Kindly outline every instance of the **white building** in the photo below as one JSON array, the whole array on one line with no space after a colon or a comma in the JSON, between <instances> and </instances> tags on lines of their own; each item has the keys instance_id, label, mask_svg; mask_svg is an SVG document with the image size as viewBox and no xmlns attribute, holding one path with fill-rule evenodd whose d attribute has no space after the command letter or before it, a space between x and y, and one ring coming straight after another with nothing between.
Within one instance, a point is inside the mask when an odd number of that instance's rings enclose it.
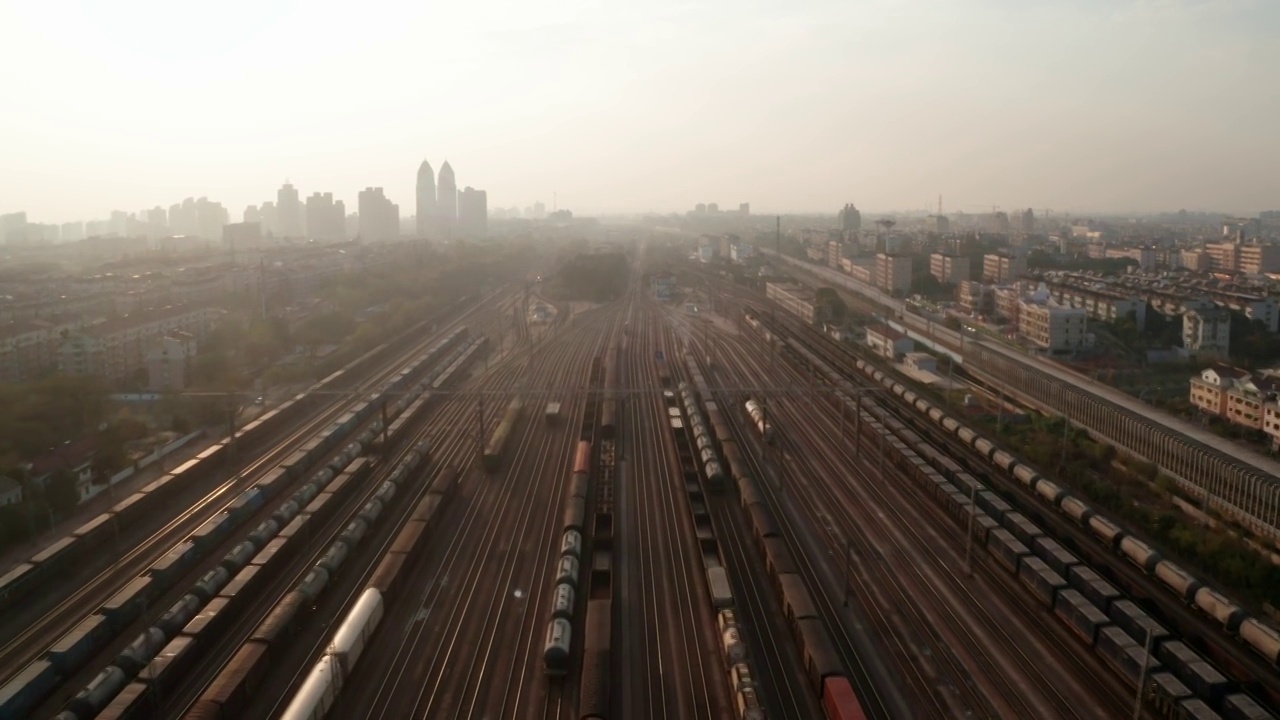
<instances>
[{"instance_id":1,"label":"white building","mask_svg":"<svg viewBox=\"0 0 1280 720\"><path fill-rule=\"evenodd\" d=\"M914 350L914 341L891 327L884 325L876 325L866 328L866 342L876 354L887 359L893 360Z\"/></svg>"},{"instance_id":2,"label":"white building","mask_svg":"<svg viewBox=\"0 0 1280 720\"><path fill-rule=\"evenodd\" d=\"M1230 311L1220 308L1189 310L1183 314L1183 346L1188 352L1203 355L1216 355L1225 356L1229 353L1230 330Z\"/></svg>"},{"instance_id":3,"label":"white building","mask_svg":"<svg viewBox=\"0 0 1280 720\"><path fill-rule=\"evenodd\" d=\"M876 255L875 277L875 285L882 290L892 293L905 293L910 290L912 277L912 262L910 256L881 253Z\"/></svg>"},{"instance_id":4,"label":"white building","mask_svg":"<svg viewBox=\"0 0 1280 720\"><path fill-rule=\"evenodd\" d=\"M1048 299L1035 296L1019 301L1018 318L1018 332L1036 345L1051 352L1072 351L1086 347L1088 343L1087 330L1087 313L1084 309L1065 306Z\"/></svg>"}]
</instances>

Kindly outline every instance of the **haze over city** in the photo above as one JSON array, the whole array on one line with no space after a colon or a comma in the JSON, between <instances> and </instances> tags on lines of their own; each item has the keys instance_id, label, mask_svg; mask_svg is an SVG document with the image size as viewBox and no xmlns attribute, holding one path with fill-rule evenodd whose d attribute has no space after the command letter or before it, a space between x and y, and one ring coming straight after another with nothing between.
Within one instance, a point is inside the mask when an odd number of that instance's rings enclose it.
<instances>
[{"instance_id":1,"label":"haze over city","mask_svg":"<svg viewBox=\"0 0 1280 720\"><path fill-rule=\"evenodd\" d=\"M9 3L0 9L0 74L12 103L0 117L0 211L25 210L35 222L63 222L207 195L237 215L288 179L304 193L327 190L353 207L358 189L381 185L394 202L411 205L417 162L451 160L464 184L487 187L491 206L522 206L553 199L586 213L685 211L698 201L751 202L755 212L829 211L851 198L872 212L921 208L942 193L950 210L1023 206L1078 212L1142 212L1186 208L1251 214L1274 205L1280 151L1273 128L1280 105L1273 69L1280 65L1280 5L1261 1L1036 3L966 0L928 6L897 2L747 3L653 3L626 7L583 2L454 4L370 3L347 5L229 2L211 8L146 2Z\"/></svg>"}]
</instances>

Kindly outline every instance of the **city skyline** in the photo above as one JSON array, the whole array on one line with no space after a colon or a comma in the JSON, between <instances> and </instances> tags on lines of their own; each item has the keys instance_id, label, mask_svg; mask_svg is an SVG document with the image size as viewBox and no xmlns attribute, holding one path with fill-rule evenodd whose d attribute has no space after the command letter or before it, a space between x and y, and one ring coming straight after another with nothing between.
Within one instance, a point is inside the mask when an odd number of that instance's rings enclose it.
<instances>
[{"instance_id":1,"label":"city skyline","mask_svg":"<svg viewBox=\"0 0 1280 720\"><path fill-rule=\"evenodd\" d=\"M1248 215L1275 204L1280 149L1269 122L1280 110L1270 69L1280 65L1280 45L1269 40L1280 21L1280 5L1246 0L1022 4L999 0L957 0L918 14L902 3L872 0L811 6L659 3L642 9L584 4L422 7L386 1L349 17L288 5L254 6L233 2L216 13L127 2L103 7L85 2L7 4L0 12L9 39L0 48L0 73L18 110L0 116L0 193L5 211L24 210L44 222L61 222L151 205L160 197L206 196L240 209L287 176L300 188L330 191L352 208L358 189L376 185L410 208L415 182L405 160L447 156L485 184L495 207L552 200L583 214L680 211L700 201L751 202L759 213L826 211L854 198L871 213L918 207L941 192L954 209L998 205L1102 213L1209 209ZM346 86L360 94L316 112L315 100ZM398 67L436 68L410 76L386 70ZM342 50L315 56L314 47L327 44Z\"/></svg>"}]
</instances>

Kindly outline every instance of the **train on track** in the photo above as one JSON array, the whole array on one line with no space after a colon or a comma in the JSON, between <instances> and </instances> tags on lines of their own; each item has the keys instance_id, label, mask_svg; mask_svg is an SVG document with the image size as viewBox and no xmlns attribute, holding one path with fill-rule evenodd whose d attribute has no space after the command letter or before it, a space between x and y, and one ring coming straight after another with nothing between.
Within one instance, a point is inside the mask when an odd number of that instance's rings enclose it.
<instances>
[{"instance_id":1,"label":"train on track","mask_svg":"<svg viewBox=\"0 0 1280 720\"><path fill-rule=\"evenodd\" d=\"M936 497L960 524L972 519L977 540L986 547L995 561L1028 588L1039 603L1058 617L1077 636L1100 655L1109 668L1135 687L1143 675L1143 656L1148 630L1152 639L1152 655L1146 667L1146 698L1167 717L1199 717L1211 707L1221 709L1228 717L1255 720L1272 716L1227 678L1094 571L967 471L871 399L854 402L854 385L802 344L789 337L785 343L798 358L821 373L839 392L839 400L851 414L860 412L867 437L884 435L891 447L894 465ZM1249 632L1242 610L1202 584L1073 496L865 361L857 360L858 369L921 412L1035 492L1045 502L1091 530L1098 540L1161 581L1181 598L1246 637ZM1260 643L1267 649L1272 635L1269 631ZM1262 653L1274 662L1275 654Z\"/></svg>"},{"instance_id":2,"label":"train on track","mask_svg":"<svg viewBox=\"0 0 1280 720\"><path fill-rule=\"evenodd\" d=\"M611 440L616 436L618 411L618 395L622 350L621 346L615 344L609 346L606 352L604 364L604 398L601 404L600 417L600 431L602 439Z\"/></svg>"},{"instance_id":3,"label":"train on track","mask_svg":"<svg viewBox=\"0 0 1280 720\"><path fill-rule=\"evenodd\" d=\"M766 443L772 443L773 439L773 429L771 424L767 418L767 413L763 405L754 399L748 399L744 406L757 432Z\"/></svg>"},{"instance_id":4,"label":"train on track","mask_svg":"<svg viewBox=\"0 0 1280 720\"><path fill-rule=\"evenodd\" d=\"M280 716L281 720L318 720L326 716L333 707L346 682L369 643L384 614L387 598L392 595L402 568L422 548L428 532L456 481L457 472L448 468L420 501L354 605L341 622L319 661L315 663L298 690ZM267 642L269 651L271 642L285 642L286 638L278 633L271 637L255 637L253 642ZM288 597L275 610L282 613L289 612ZM222 718L240 716L228 713L224 704Z\"/></svg>"},{"instance_id":5,"label":"train on track","mask_svg":"<svg viewBox=\"0 0 1280 720\"><path fill-rule=\"evenodd\" d=\"M517 396L511 400L506 409L496 428L485 445L482 458L484 467L487 472L494 473L501 469L503 455L512 431L522 412L524 403L521 397Z\"/></svg>"},{"instance_id":6,"label":"train on track","mask_svg":"<svg viewBox=\"0 0 1280 720\"><path fill-rule=\"evenodd\" d=\"M232 588L231 598L252 584L258 570L253 560L259 555L276 552L310 517L322 515L338 488L345 486L352 475L345 472L383 430L382 419L375 417L385 400L402 394L420 393L427 383L412 384L418 373L445 358L468 335L465 326L450 334L408 364L412 372L402 372L380 387L373 397L360 401L231 501L219 513L202 525L50 648L46 654L0 688L0 720L23 717L65 679L76 672L142 614L148 604L164 592L232 532L325 457L338 452L249 534L212 570L207 573L169 611L146 630L65 707L60 720L94 718L207 604ZM184 478L182 466L125 502L141 504L143 494ZM367 524L373 524L392 491L387 489L388 497L372 500L360 517ZM337 550L325 561L340 565L346 550ZM366 426L358 437L350 437L361 425ZM187 464L211 461L199 457Z\"/></svg>"},{"instance_id":7,"label":"train on track","mask_svg":"<svg viewBox=\"0 0 1280 720\"><path fill-rule=\"evenodd\" d=\"M579 591L579 576L584 550L583 534L585 518L585 505L589 486L592 452L592 442L580 439L575 448L574 461L565 504L561 541L553 581L553 608L547 628L543 654L544 672L551 678L561 678L568 673L571 654L572 628L577 605L576 601Z\"/></svg>"},{"instance_id":8,"label":"train on track","mask_svg":"<svg viewBox=\"0 0 1280 720\"><path fill-rule=\"evenodd\" d=\"M722 483L730 477L736 482L742 507L760 551L766 560L766 568L778 592L792 632L799 646L808 678L823 707L827 720L866 720L865 712L846 674L821 618L817 613L784 539L780 535L771 510L764 501L725 420L719 413L705 380L692 355L686 355L685 359L693 385L682 383L680 387L690 426L696 425L692 413L697 412L697 398L701 397L708 406L708 416L715 408L716 414L712 418L712 435L703 434L699 445L717 443L725 454L725 464L708 468L706 474L710 483L714 470ZM736 616L732 611L733 597L727 583L714 582L709 575L709 586L713 586L713 603L723 608L717 613L722 637L722 648L730 665L736 667L738 658L744 651L737 641ZM740 704L750 705L752 700L741 700L743 688L748 688L754 698L754 687L740 686L735 688ZM742 670L734 670L733 677L743 677ZM690 427L692 436L698 438L697 430Z\"/></svg>"}]
</instances>

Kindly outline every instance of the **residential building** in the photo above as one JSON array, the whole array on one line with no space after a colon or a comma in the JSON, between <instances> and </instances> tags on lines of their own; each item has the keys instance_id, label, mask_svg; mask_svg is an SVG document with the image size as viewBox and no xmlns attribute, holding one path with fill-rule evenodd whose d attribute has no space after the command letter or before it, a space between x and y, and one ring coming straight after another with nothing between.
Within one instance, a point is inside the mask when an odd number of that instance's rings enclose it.
<instances>
[{"instance_id":1,"label":"residential building","mask_svg":"<svg viewBox=\"0 0 1280 720\"><path fill-rule=\"evenodd\" d=\"M912 260L910 256L904 255L892 255L880 252L876 255L875 278L875 285L886 292L904 294L910 291L912 278Z\"/></svg>"},{"instance_id":2,"label":"residential building","mask_svg":"<svg viewBox=\"0 0 1280 720\"><path fill-rule=\"evenodd\" d=\"M1022 289L1016 285L1008 285L991 288L992 301L995 314L1005 319L1007 324L1017 327L1019 319L1023 294Z\"/></svg>"},{"instance_id":3,"label":"residential building","mask_svg":"<svg viewBox=\"0 0 1280 720\"><path fill-rule=\"evenodd\" d=\"M979 282L965 280L957 283L957 304L963 312L973 315L987 316L994 312L994 297L989 287Z\"/></svg>"},{"instance_id":4,"label":"residential building","mask_svg":"<svg viewBox=\"0 0 1280 720\"><path fill-rule=\"evenodd\" d=\"M1280 245L1256 242L1248 242L1237 240L1215 243L1206 243L1204 250L1209 260L1209 269L1250 274L1258 274L1280 272Z\"/></svg>"},{"instance_id":5,"label":"residential building","mask_svg":"<svg viewBox=\"0 0 1280 720\"><path fill-rule=\"evenodd\" d=\"M842 243L836 240L829 240L826 245L826 262L827 266L836 269L841 268L842 250Z\"/></svg>"},{"instance_id":6,"label":"residential building","mask_svg":"<svg viewBox=\"0 0 1280 720\"><path fill-rule=\"evenodd\" d=\"M736 243L731 248L730 258L734 262L742 263L754 256L754 246L743 243Z\"/></svg>"},{"instance_id":7,"label":"residential building","mask_svg":"<svg viewBox=\"0 0 1280 720\"><path fill-rule=\"evenodd\" d=\"M868 346L878 355L890 360L894 360L914 350L914 341L909 337L887 325L878 324L866 327L866 341Z\"/></svg>"},{"instance_id":8,"label":"residential building","mask_svg":"<svg viewBox=\"0 0 1280 720\"><path fill-rule=\"evenodd\" d=\"M1227 356L1229 352L1230 336L1230 311L1220 308L1189 310L1183 314L1183 346L1186 351L1202 356Z\"/></svg>"},{"instance_id":9,"label":"residential building","mask_svg":"<svg viewBox=\"0 0 1280 720\"><path fill-rule=\"evenodd\" d=\"M307 198L305 208L307 236L312 239L334 242L342 241L344 234L345 204L340 200L334 201L332 193L322 193L316 192Z\"/></svg>"},{"instance_id":10,"label":"residential building","mask_svg":"<svg viewBox=\"0 0 1280 720\"><path fill-rule=\"evenodd\" d=\"M260 248L262 239L261 226L260 222L243 222L224 225L222 229L222 240L227 249L234 253L238 251L255 250Z\"/></svg>"},{"instance_id":11,"label":"residential building","mask_svg":"<svg viewBox=\"0 0 1280 720\"><path fill-rule=\"evenodd\" d=\"M1020 334L1039 347L1052 352L1074 351L1085 347L1088 342L1086 327L1087 313L1082 309L1061 305L1051 300L1041 300L1037 298L1028 298L1019 303L1017 326Z\"/></svg>"},{"instance_id":12,"label":"residential building","mask_svg":"<svg viewBox=\"0 0 1280 720\"><path fill-rule=\"evenodd\" d=\"M1278 386L1274 378L1254 375L1242 369L1216 363L1190 379L1190 401L1192 405L1209 414L1221 417L1234 424L1249 428L1263 430L1276 437L1276 428L1266 428L1268 414L1272 415L1272 424L1276 422L1274 408L1270 412L1263 406L1275 403Z\"/></svg>"},{"instance_id":13,"label":"residential building","mask_svg":"<svg viewBox=\"0 0 1280 720\"><path fill-rule=\"evenodd\" d=\"M298 190L287 182L278 190L276 206L280 227L280 233L283 237L300 238L305 236L303 224L303 207L300 201Z\"/></svg>"},{"instance_id":14,"label":"residential building","mask_svg":"<svg viewBox=\"0 0 1280 720\"><path fill-rule=\"evenodd\" d=\"M483 190L477 190L469 186L458 195L458 226L463 235L473 237L484 237L487 233L487 193Z\"/></svg>"},{"instance_id":15,"label":"residential building","mask_svg":"<svg viewBox=\"0 0 1280 720\"><path fill-rule=\"evenodd\" d=\"M1132 317L1139 331L1145 328L1146 312L1148 303L1144 298L1135 296L1126 296L1104 287L1081 287L1058 282L1052 277L1047 277L1041 285L1047 288L1053 299L1061 304L1084 309L1092 319L1107 322L1114 322L1128 317Z\"/></svg>"},{"instance_id":16,"label":"residential building","mask_svg":"<svg viewBox=\"0 0 1280 720\"><path fill-rule=\"evenodd\" d=\"M1270 399L1263 403L1263 431L1268 435L1272 442L1273 448L1280 448L1280 403L1274 399Z\"/></svg>"},{"instance_id":17,"label":"residential building","mask_svg":"<svg viewBox=\"0 0 1280 720\"><path fill-rule=\"evenodd\" d=\"M840 226L842 231L846 234L857 233L861 228L861 214L852 203L847 203L839 213Z\"/></svg>"},{"instance_id":18,"label":"residential building","mask_svg":"<svg viewBox=\"0 0 1280 720\"><path fill-rule=\"evenodd\" d=\"M933 232L944 236L950 232L950 221L948 217L944 215L931 216Z\"/></svg>"},{"instance_id":19,"label":"residential building","mask_svg":"<svg viewBox=\"0 0 1280 720\"><path fill-rule=\"evenodd\" d=\"M359 233L362 240L366 242L397 239L399 233L399 207L386 198L381 187L369 187L359 193L358 202Z\"/></svg>"},{"instance_id":20,"label":"residential building","mask_svg":"<svg viewBox=\"0 0 1280 720\"><path fill-rule=\"evenodd\" d=\"M183 390L186 386L186 379L197 352L196 337L188 333L174 332L160 337L153 341L145 356L149 381L148 386L152 392Z\"/></svg>"},{"instance_id":21,"label":"residential building","mask_svg":"<svg viewBox=\"0 0 1280 720\"><path fill-rule=\"evenodd\" d=\"M930 257L930 273L942 284L957 284L969 280L970 272L970 261L968 257L951 255L942 253L933 253Z\"/></svg>"},{"instance_id":22,"label":"residential building","mask_svg":"<svg viewBox=\"0 0 1280 720\"><path fill-rule=\"evenodd\" d=\"M796 284L768 282L766 286L766 296L803 320L809 323L815 323L825 320L825 305L820 308L817 305L814 293L804 286Z\"/></svg>"},{"instance_id":23,"label":"residential building","mask_svg":"<svg viewBox=\"0 0 1280 720\"><path fill-rule=\"evenodd\" d=\"M670 272L660 272L654 274L650 280L650 289L654 294L656 299L660 301L666 301L670 299L677 286L677 278L675 274Z\"/></svg>"},{"instance_id":24,"label":"residential building","mask_svg":"<svg viewBox=\"0 0 1280 720\"><path fill-rule=\"evenodd\" d=\"M990 283L1001 284L1013 282L1027 273L1026 261L1024 257L996 253L984 255L983 272L983 280Z\"/></svg>"},{"instance_id":25,"label":"residential building","mask_svg":"<svg viewBox=\"0 0 1280 720\"><path fill-rule=\"evenodd\" d=\"M145 369L147 352L155 341L162 337L180 331L201 339L221 312L208 307L172 306L137 312L89 326L67 334L57 349L58 369L65 374L90 374L99 375L114 383L122 383L132 379L138 371Z\"/></svg>"}]
</instances>

